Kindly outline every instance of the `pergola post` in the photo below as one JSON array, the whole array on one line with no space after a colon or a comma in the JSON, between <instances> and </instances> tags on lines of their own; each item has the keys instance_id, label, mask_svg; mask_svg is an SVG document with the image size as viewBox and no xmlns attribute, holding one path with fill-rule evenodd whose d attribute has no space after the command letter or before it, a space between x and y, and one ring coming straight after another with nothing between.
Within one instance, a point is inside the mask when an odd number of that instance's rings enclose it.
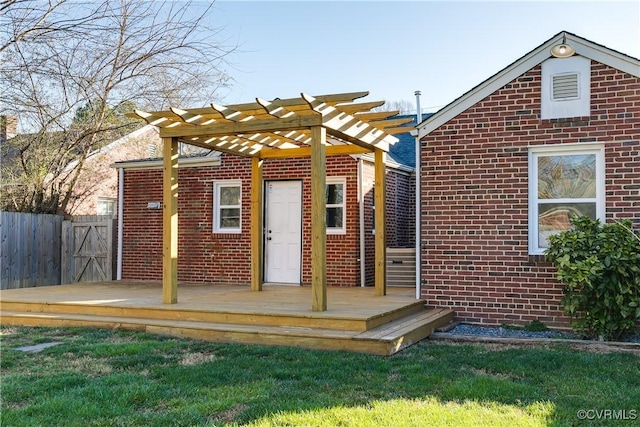
<instances>
[{"instance_id":1,"label":"pergola post","mask_svg":"<svg viewBox=\"0 0 640 427\"><path fill-rule=\"evenodd\" d=\"M163 138L163 283L162 300L163 304L177 304L178 240L178 138Z\"/></svg>"},{"instance_id":2,"label":"pergola post","mask_svg":"<svg viewBox=\"0 0 640 427\"><path fill-rule=\"evenodd\" d=\"M386 208L385 204L386 196L385 192L386 190L385 180L386 176L385 155L384 151L379 149L375 149L375 184L374 182L375 194L375 295L380 296L386 295L386 232L385 228L386 220Z\"/></svg>"},{"instance_id":3,"label":"pergola post","mask_svg":"<svg viewBox=\"0 0 640 427\"><path fill-rule=\"evenodd\" d=\"M263 236L262 223L262 190L263 186L262 171L262 160L254 156L252 160L251 191L251 285L252 291L262 291L262 277L263 265L262 240Z\"/></svg>"},{"instance_id":4,"label":"pergola post","mask_svg":"<svg viewBox=\"0 0 640 427\"><path fill-rule=\"evenodd\" d=\"M320 126L311 127L311 245L312 271L312 311L327 311L326 258L326 154L325 150L326 138L326 129Z\"/></svg>"}]
</instances>

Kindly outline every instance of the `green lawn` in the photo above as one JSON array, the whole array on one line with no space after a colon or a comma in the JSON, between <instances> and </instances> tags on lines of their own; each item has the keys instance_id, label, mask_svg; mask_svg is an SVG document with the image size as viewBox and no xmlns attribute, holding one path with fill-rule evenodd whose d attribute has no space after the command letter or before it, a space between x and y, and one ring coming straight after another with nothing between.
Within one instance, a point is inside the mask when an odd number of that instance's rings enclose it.
<instances>
[{"instance_id":1,"label":"green lawn","mask_svg":"<svg viewBox=\"0 0 640 427\"><path fill-rule=\"evenodd\" d=\"M441 426L640 425L640 356L626 352L606 353L579 351L561 345L541 348L441 344L425 341L391 357L274 347L221 344L157 337L146 334L72 328L60 329L1 327L1 370L2 426L202 426L218 425ZM37 353L23 353L13 348L53 341L63 343Z\"/></svg>"}]
</instances>

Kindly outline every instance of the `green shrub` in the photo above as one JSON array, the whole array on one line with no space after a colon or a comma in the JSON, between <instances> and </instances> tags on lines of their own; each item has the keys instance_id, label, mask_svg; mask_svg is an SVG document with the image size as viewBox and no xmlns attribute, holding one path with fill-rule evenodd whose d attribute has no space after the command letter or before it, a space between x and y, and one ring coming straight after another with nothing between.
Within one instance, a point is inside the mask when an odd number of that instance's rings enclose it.
<instances>
[{"instance_id":1,"label":"green shrub","mask_svg":"<svg viewBox=\"0 0 640 427\"><path fill-rule=\"evenodd\" d=\"M593 220L585 216L572 219L573 228L549 237L550 246L545 252L547 259L553 263L557 269L557 277L564 285L564 295L560 304L564 311L571 319L574 330L591 338L611 340L619 339L634 331L640 316L640 238L631 231L631 222L627 220L610 224L601 224L599 220Z\"/></svg>"},{"instance_id":2,"label":"green shrub","mask_svg":"<svg viewBox=\"0 0 640 427\"><path fill-rule=\"evenodd\" d=\"M524 330L531 332L542 332L547 331L549 330L547 326L542 322L538 320L534 320L524 326Z\"/></svg>"}]
</instances>

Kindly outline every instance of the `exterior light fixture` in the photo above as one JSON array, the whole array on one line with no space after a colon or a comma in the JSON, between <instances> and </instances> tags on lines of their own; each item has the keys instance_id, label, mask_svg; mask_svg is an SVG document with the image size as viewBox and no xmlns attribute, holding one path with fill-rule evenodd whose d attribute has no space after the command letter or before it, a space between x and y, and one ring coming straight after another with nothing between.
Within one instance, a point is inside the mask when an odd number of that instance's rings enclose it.
<instances>
[{"instance_id":1,"label":"exterior light fixture","mask_svg":"<svg viewBox=\"0 0 640 427\"><path fill-rule=\"evenodd\" d=\"M553 57L560 58L566 58L575 55L575 49L571 46L566 43L566 35L563 36L562 44L556 45L552 47L550 52Z\"/></svg>"}]
</instances>

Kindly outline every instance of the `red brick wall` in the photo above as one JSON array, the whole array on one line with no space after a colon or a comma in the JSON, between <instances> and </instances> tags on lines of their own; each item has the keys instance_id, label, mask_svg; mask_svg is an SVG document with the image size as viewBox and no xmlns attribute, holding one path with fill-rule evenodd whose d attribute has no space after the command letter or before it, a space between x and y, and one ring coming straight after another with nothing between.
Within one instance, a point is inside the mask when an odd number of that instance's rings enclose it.
<instances>
[{"instance_id":1,"label":"red brick wall","mask_svg":"<svg viewBox=\"0 0 640 427\"><path fill-rule=\"evenodd\" d=\"M386 199L387 219L386 223L387 231L387 247L394 248L408 248L414 246L415 224L415 201L414 197L415 191L414 176L406 174L394 172L395 173L388 172L386 175L387 195Z\"/></svg>"},{"instance_id":2,"label":"red brick wall","mask_svg":"<svg viewBox=\"0 0 640 427\"><path fill-rule=\"evenodd\" d=\"M415 185L411 183L415 180L414 176L400 171L388 169L385 176L386 184L386 219L385 223L386 231L386 247L393 248L413 247L415 232ZM374 190L375 170L373 163L363 162L362 170L363 184L363 194L365 202L364 220L365 226L365 256L367 260L375 260L375 235L371 232L375 229L374 220L374 212L373 208L375 196ZM375 267L374 262L367 262L365 267L366 285L373 285L375 280Z\"/></svg>"},{"instance_id":3,"label":"red brick wall","mask_svg":"<svg viewBox=\"0 0 640 427\"><path fill-rule=\"evenodd\" d=\"M250 160L235 156L223 155L221 166L213 166L179 169L179 193L178 200L179 222L179 249L178 278L180 282L246 284L250 283ZM162 201L162 169L149 170L125 170L124 202L123 279L162 280L162 210L147 209L147 202ZM349 156L327 157L327 177L346 177L346 235L327 235L327 283L331 286L358 286L360 282L360 236L357 173L357 161ZM311 284L310 237L311 230L310 159L266 160L263 165L263 176L264 180L301 179L303 183L303 230L302 284ZM242 234L212 234L213 180L242 179ZM371 236L370 204L364 211L369 213L369 220L365 220L366 236ZM373 251L367 257L367 270L373 272ZM367 284L373 285L373 274L367 274ZM370 165L363 168L370 171L374 168ZM366 204L372 203L372 198L367 197ZM367 237L367 247L371 238Z\"/></svg>"},{"instance_id":4,"label":"red brick wall","mask_svg":"<svg viewBox=\"0 0 640 427\"><path fill-rule=\"evenodd\" d=\"M504 323L522 324L537 319L551 326L567 326L568 321L559 307L563 287L555 278L555 269L540 257L529 257L528 251L528 145L598 142L605 143L607 221L632 217L636 228L640 229L640 79L592 61L591 72L591 116L562 120L540 120L540 93L541 67L535 67L426 136L422 142L421 220L422 258L422 296L430 305L453 308L458 318L467 322L492 325Z\"/></svg>"},{"instance_id":5,"label":"red brick wall","mask_svg":"<svg viewBox=\"0 0 640 427\"><path fill-rule=\"evenodd\" d=\"M374 192L375 174L375 169L373 163L367 162L362 162L363 195L365 202L364 216L365 230L365 234L364 238L365 244L365 258L368 260L375 260L375 236L372 231L375 229L374 220L374 214L375 196ZM365 283L368 285L375 285L375 263L368 262L365 266Z\"/></svg>"}]
</instances>

